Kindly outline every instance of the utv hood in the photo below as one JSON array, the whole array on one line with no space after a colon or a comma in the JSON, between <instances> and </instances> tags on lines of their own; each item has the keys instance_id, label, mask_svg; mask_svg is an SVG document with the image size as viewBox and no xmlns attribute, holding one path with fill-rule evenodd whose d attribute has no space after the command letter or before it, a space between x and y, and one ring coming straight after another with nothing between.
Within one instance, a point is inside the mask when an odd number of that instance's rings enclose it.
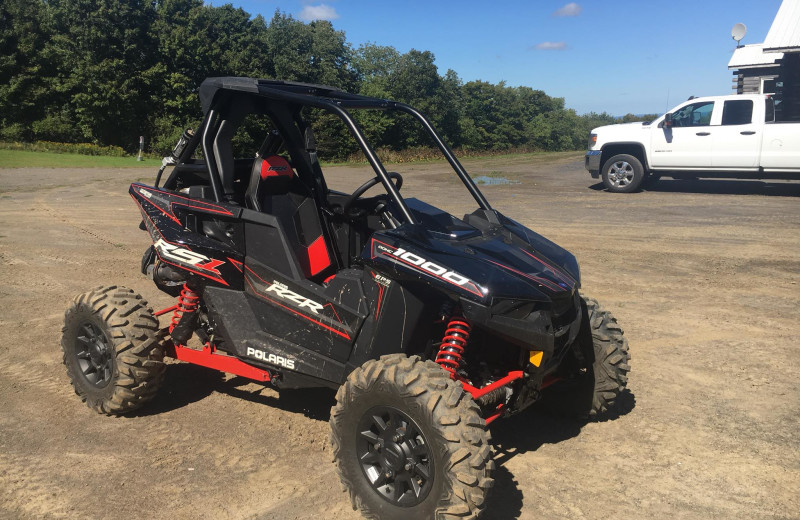
<instances>
[{"instance_id":1,"label":"utv hood","mask_svg":"<svg viewBox=\"0 0 800 520\"><path fill-rule=\"evenodd\" d=\"M484 305L493 305L503 301L569 303L580 284L577 262L572 254L541 236L513 221L498 214L502 225L492 224L476 215L469 215L462 221L438 209L413 199L407 199L408 205L420 221L418 225L406 225L396 229L375 233L364 253L365 261L382 270L389 270L398 280L407 279L419 280L466 299Z\"/></svg>"}]
</instances>

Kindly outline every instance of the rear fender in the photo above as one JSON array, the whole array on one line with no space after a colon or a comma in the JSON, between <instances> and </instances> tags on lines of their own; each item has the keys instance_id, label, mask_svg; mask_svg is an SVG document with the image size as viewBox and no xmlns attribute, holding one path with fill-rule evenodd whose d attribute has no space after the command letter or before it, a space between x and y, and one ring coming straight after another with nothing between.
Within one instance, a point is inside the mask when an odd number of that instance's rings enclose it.
<instances>
[{"instance_id":1,"label":"rear fender","mask_svg":"<svg viewBox=\"0 0 800 520\"><path fill-rule=\"evenodd\" d=\"M234 220L241 211L189 198L167 191L135 183L130 186L129 193L140 209L145 227L153 242L153 249L160 261L186 272L189 279L193 278L202 284L212 284L239 290L243 290L243 280L241 272L234 264L243 264L243 254L236 248L219 240L211 238L201 231L203 220Z\"/></svg>"}]
</instances>

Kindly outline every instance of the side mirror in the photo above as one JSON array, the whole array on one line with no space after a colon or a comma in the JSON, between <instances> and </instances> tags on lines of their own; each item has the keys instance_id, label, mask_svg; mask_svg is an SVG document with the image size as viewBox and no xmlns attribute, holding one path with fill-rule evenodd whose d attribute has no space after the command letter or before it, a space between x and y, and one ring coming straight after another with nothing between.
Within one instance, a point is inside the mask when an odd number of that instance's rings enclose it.
<instances>
[{"instance_id":1,"label":"side mirror","mask_svg":"<svg viewBox=\"0 0 800 520\"><path fill-rule=\"evenodd\" d=\"M672 113L666 113L664 118L663 125L663 126L667 128L671 128L673 126L672 117Z\"/></svg>"}]
</instances>

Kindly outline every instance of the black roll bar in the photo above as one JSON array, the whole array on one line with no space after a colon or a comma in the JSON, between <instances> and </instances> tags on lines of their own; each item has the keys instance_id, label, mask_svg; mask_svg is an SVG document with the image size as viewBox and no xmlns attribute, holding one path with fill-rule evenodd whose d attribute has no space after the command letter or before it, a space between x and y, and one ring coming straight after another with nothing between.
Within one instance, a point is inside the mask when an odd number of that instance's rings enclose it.
<instances>
[{"instance_id":1,"label":"black roll bar","mask_svg":"<svg viewBox=\"0 0 800 520\"><path fill-rule=\"evenodd\" d=\"M390 179L378 156L366 140L358 125L349 113L336 103L327 100L311 98L305 95L287 92L262 86L260 90L269 92L271 98L294 102L303 105L323 109L336 114L343 120L358 143L370 164L378 176L387 191L397 204L407 222L411 224L418 224L393 183Z\"/></svg>"},{"instance_id":2,"label":"black roll bar","mask_svg":"<svg viewBox=\"0 0 800 520\"><path fill-rule=\"evenodd\" d=\"M213 152L213 143L217 133L213 129L217 126L213 124L217 114L215 110L212 109L207 112L204 128L202 134L202 149L209 173L214 198L216 202L223 202L222 192L220 187L221 181Z\"/></svg>"},{"instance_id":3,"label":"black roll bar","mask_svg":"<svg viewBox=\"0 0 800 520\"><path fill-rule=\"evenodd\" d=\"M395 108L400 111L410 114L420 122L432 138L457 174L475 199L481 209L491 211L492 209L488 202L473 181L464 168L424 115L409 105L402 103L395 103Z\"/></svg>"},{"instance_id":4,"label":"black roll bar","mask_svg":"<svg viewBox=\"0 0 800 520\"><path fill-rule=\"evenodd\" d=\"M258 96L295 103L301 106L308 106L325 110L335 114L345 123L389 195L393 198L403 214L404 219L411 224L418 223L403 200L375 151L367 141L357 123L345 108L379 110L395 110L407 113L421 123L482 210L493 211L490 205L462 165L425 116L407 104L386 100L382 100L341 92L337 92L329 97L311 95L307 86L293 85L282 88L262 83L258 85ZM220 203L224 201L219 170L214 159L213 146L218 129L214 122L218 117L217 111L212 108L207 112L202 135L202 148L208 169L215 200Z\"/></svg>"}]
</instances>

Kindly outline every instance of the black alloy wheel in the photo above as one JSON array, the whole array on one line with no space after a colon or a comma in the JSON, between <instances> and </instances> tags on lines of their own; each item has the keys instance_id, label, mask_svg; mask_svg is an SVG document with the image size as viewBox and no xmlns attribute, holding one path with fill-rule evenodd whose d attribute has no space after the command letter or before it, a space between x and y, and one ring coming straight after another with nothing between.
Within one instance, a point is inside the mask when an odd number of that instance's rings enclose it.
<instances>
[{"instance_id":1,"label":"black alloy wheel","mask_svg":"<svg viewBox=\"0 0 800 520\"><path fill-rule=\"evenodd\" d=\"M374 490L392 504L403 507L411 507L417 505L426 498L432 487L435 468L431 449L420 428L413 420L400 410L389 406L376 406L368 411L362 418L358 425L357 452L361 468Z\"/></svg>"},{"instance_id":2,"label":"black alloy wheel","mask_svg":"<svg viewBox=\"0 0 800 520\"><path fill-rule=\"evenodd\" d=\"M114 362L114 351L108 339L98 326L91 322L85 322L80 325L79 330L80 335L76 336L76 341L74 354L81 374L87 382L97 388L103 388L108 385L113 374Z\"/></svg>"}]
</instances>

